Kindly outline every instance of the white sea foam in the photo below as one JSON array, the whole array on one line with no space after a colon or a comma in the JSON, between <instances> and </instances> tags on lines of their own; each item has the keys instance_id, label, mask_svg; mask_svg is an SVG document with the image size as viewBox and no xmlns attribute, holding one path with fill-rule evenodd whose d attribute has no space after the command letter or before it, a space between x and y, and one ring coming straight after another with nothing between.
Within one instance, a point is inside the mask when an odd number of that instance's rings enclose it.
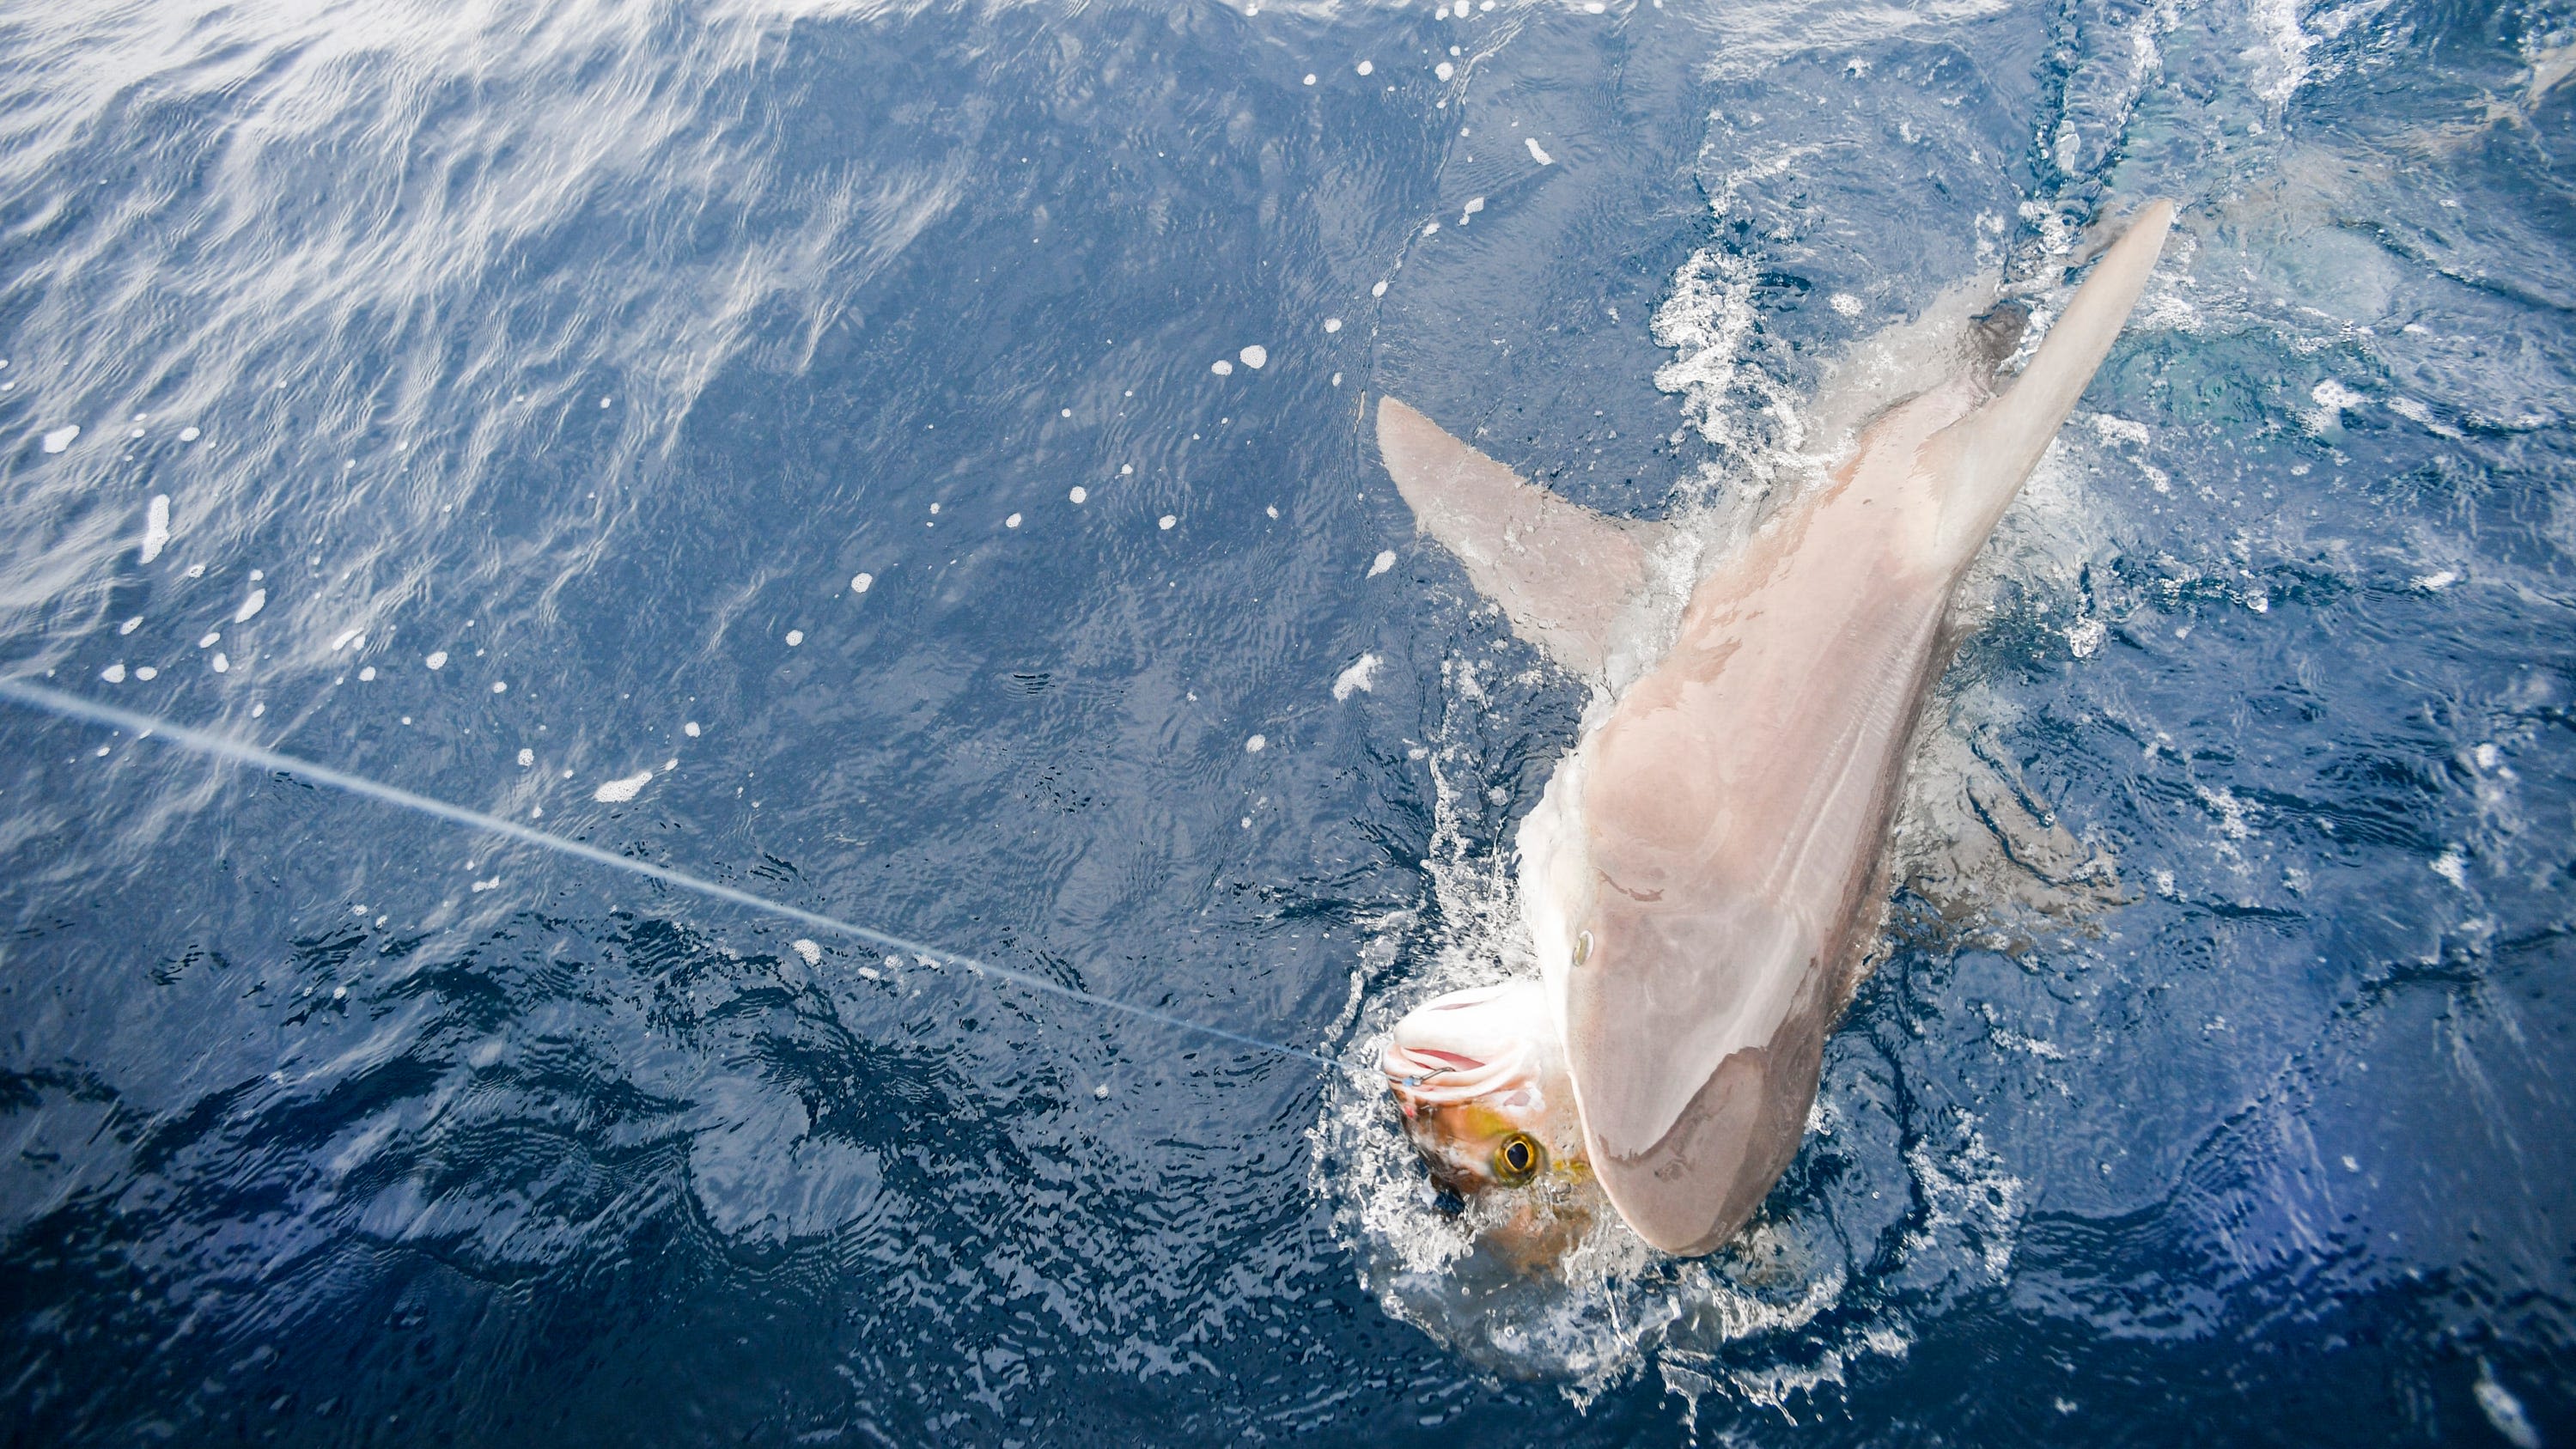
<instances>
[{"instance_id":1,"label":"white sea foam","mask_svg":"<svg viewBox=\"0 0 2576 1449\"><path fill-rule=\"evenodd\" d=\"M1747 442L1737 422L1742 400L1734 396L1743 381L1744 348L1756 325L1754 302L1757 272L1747 259L1713 249L1702 249L1676 270L1668 297L1654 312L1649 328L1656 343L1679 354L1655 372L1655 387L1683 397L1683 414L1707 442L1738 452Z\"/></svg>"},{"instance_id":2,"label":"white sea foam","mask_svg":"<svg viewBox=\"0 0 2576 1449\"><path fill-rule=\"evenodd\" d=\"M2108 629L2103 619L2087 617L2070 626L2066 632L2071 653L2078 658L2089 658L2096 654L2107 639Z\"/></svg>"},{"instance_id":3,"label":"white sea foam","mask_svg":"<svg viewBox=\"0 0 2576 1449\"><path fill-rule=\"evenodd\" d=\"M635 799L642 789L652 781L655 773L648 768L630 776L605 782L598 786L594 793L594 800L607 803L623 803Z\"/></svg>"},{"instance_id":4,"label":"white sea foam","mask_svg":"<svg viewBox=\"0 0 2576 1449\"><path fill-rule=\"evenodd\" d=\"M1365 653L1336 677L1331 688L1332 697L1338 701L1346 700L1354 692L1369 692L1373 690L1374 679L1382 661L1374 653Z\"/></svg>"},{"instance_id":5,"label":"white sea foam","mask_svg":"<svg viewBox=\"0 0 2576 1449\"><path fill-rule=\"evenodd\" d=\"M171 509L168 494L156 494L148 502L145 528L140 550L140 562L147 564L153 562L163 551L171 536Z\"/></svg>"},{"instance_id":6,"label":"white sea foam","mask_svg":"<svg viewBox=\"0 0 2576 1449\"><path fill-rule=\"evenodd\" d=\"M2089 416L2089 422L2105 443L2123 443L2138 447L2146 447L2152 440L2151 430L2145 424L2103 413L2096 413Z\"/></svg>"},{"instance_id":7,"label":"white sea foam","mask_svg":"<svg viewBox=\"0 0 2576 1449\"><path fill-rule=\"evenodd\" d=\"M2517 1449L2540 1449L2543 1441L2519 1398L2497 1381L2491 1366L2482 1363L2480 1376L2473 1386L2473 1395L2482 1413L2500 1436Z\"/></svg>"},{"instance_id":8,"label":"white sea foam","mask_svg":"<svg viewBox=\"0 0 2576 1449\"><path fill-rule=\"evenodd\" d=\"M2433 872L2441 876L2455 887L2464 890L2468 888L2466 862L2457 847L2448 847L2429 865Z\"/></svg>"},{"instance_id":9,"label":"white sea foam","mask_svg":"<svg viewBox=\"0 0 2576 1449\"><path fill-rule=\"evenodd\" d=\"M2300 25L2298 0L2257 0L2246 8L2246 21L2259 32L2263 44L2239 57L2253 62L2251 77L2255 91L2277 109L2283 107L2309 78L2311 67L2308 56L2319 40Z\"/></svg>"},{"instance_id":10,"label":"white sea foam","mask_svg":"<svg viewBox=\"0 0 2576 1449\"><path fill-rule=\"evenodd\" d=\"M2464 436L2460 430L2440 421L2429 406L2420 400L2403 396L2395 396L2388 399L2388 407L2424 427L2437 436L2457 440Z\"/></svg>"}]
</instances>

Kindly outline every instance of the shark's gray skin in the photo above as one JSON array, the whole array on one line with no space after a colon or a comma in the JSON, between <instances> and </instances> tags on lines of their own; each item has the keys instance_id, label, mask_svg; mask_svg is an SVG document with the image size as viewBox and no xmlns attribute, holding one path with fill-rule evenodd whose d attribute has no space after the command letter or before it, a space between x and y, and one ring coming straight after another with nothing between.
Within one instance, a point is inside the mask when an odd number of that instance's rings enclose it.
<instances>
[{"instance_id":1,"label":"shark's gray skin","mask_svg":"<svg viewBox=\"0 0 2576 1449\"><path fill-rule=\"evenodd\" d=\"M2156 262L2173 210L2162 200L2140 209L2017 376L1998 388L1994 363L2012 339L1962 337L1949 378L1879 414L1823 484L1785 507L1695 585L1668 649L1592 715L1519 833L1520 895L1544 989L1453 993L1411 1013L1393 1032L1383 1066L1434 1174L1457 1190L1521 1186L1542 1173L1594 1176L1625 1221L1652 1246L1686 1256L1713 1250L1740 1230L1795 1155L1818 1083L1823 1042L1884 911L1884 853L1911 732L1949 653L1945 624L1957 585L2113 344ZM1655 540L1645 526L1604 519L1528 484L1391 397L1377 417L1383 460L1423 528L1447 546L1525 638L1596 679L1608 673L1619 623L1649 586Z\"/></svg>"}]
</instances>

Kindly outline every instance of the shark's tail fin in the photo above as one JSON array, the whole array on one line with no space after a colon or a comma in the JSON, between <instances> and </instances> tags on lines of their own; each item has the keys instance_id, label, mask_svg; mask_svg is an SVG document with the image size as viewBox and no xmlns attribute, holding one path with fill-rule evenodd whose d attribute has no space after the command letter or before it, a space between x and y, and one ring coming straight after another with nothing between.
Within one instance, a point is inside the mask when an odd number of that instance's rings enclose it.
<instances>
[{"instance_id":1,"label":"shark's tail fin","mask_svg":"<svg viewBox=\"0 0 2576 1449\"><path fill-rule=\"evenodd\" d=\"M2142 208L2120 240L2108 248L2063 315L2051 327L2032 360L1997 398L1928 441L1925 448L1946 450L1939 467L1949 486L1942 507L1941 543L1945 552L1970 552L1980 546L2054 438L2119 335L2157 261L2174 212L2173 202L2159 199Z\"/></svg>"}]
</instances>

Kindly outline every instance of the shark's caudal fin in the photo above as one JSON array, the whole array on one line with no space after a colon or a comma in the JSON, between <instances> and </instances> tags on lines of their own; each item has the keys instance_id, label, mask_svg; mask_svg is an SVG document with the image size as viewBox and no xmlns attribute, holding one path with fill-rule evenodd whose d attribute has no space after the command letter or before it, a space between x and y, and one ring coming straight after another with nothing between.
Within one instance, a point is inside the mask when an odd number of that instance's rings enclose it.
<instances>
[{"instance_id":1,"label":"shark's caudal fin","mask_svg":"<svg viewBox=\"0 0 2576 1449\"><path fill-rule=\"evenodd\" d=\"M1378 434L1384 463L1422 528L1460 559L1478 590L1501 606L1518 634L1571 670L1598 678L1607 666L1612 628L1625 608L1644 591L1654 526L1608 519L1516 477L1509 469L1447 433L1412 407L1390 397L1380 400Z\"/></svg>"},{"instance_id":2,"label":"shark's caudal fin","mask_svg":"<svg viewBox=\"0 0 2576 1449\"><path fill-rule=\"evenodd\" d=\"M2051 327L2031 361L1998 397L1927 442L1926 451L1945 479L1939 546L1944 556L1969 554L1981 546L2072 410L2121 331L2157 261L2173 215L2173 202L2159 199L2141 209L2121 239L2108 248L2061 318Z\"/></svg>"}]
</instances>

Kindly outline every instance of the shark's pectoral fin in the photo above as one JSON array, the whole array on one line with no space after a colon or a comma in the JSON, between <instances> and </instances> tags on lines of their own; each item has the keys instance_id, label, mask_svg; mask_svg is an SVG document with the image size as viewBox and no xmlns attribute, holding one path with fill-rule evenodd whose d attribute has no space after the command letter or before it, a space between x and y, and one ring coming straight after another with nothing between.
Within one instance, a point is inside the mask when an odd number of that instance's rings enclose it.
<instances>
[{"instance_id":1,"label":"shark's pectoral fin","mask_svg":"<svg viewBox=\"0 0 2576 1449\"><path fill-rule=\"evenodd\" d=\"M2141 209L2124 235L2107 249L2023 371L1990 402L1925 442L1925 456L1944 478L1938 546L1942 560L1963 559L1982 545L2069 415L2124 326L2157 261L2173 215L2173 202L2157 199Z\"/></svg>"},{"instance_id":2,"label":"shark's pectoral fin","mask_svg":"<svg viewBox=\"0 0 2576 1449\"><path fill-rule=\"evenodd\" d=\"M1383 460L1420 526L1460 559L1478 590L1501 607L1519 635L1570 669L1596 678L1605 671L1614 624L1645 586L1655 526L1609 519L1518 478L1509 469L1440 429L1420 412L1393 398L1381 399L1378 433Z\"/></svg>"}]
</instances>

